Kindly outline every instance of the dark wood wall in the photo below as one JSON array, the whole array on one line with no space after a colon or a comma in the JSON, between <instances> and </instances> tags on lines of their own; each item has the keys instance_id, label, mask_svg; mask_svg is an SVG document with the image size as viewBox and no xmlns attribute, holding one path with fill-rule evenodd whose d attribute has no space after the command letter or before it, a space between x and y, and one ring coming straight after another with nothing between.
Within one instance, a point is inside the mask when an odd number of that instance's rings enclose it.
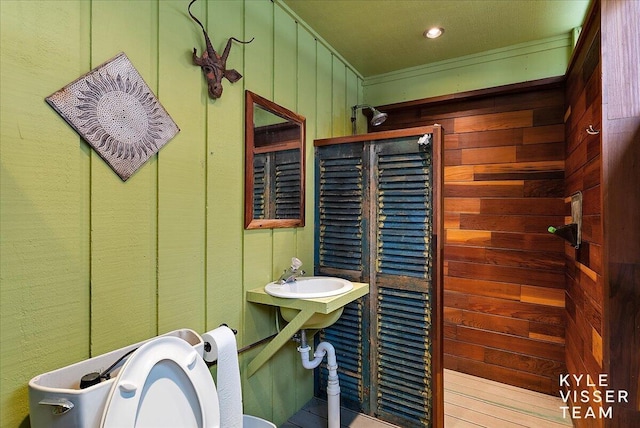
<instances>
[{"instance_id":1,"label":"dark wood wall","mask_svg":"<svg viewBox=\"0 0 640 428\"><path fill-rule=\"evenodd\" d=\"M602 95L602 181L601 185L602 205L604 293L604 366L610 377L609 389L622 390L628 392L628 400L613 403L613 418L605 420L605 427L640 427L640 38L637 33L640 26L640 1L603 0L601 9Z\"/></svg>"},{"instance_id":2,"label":"dark wood wall","mask_svg":"<svg viewBox=\"0 0 640 428\"><path fill-rule=\"evenodd\" d=\"M567 75L567 106L566 125L567 141L566 196L582 190L584 201L583 245L576 251L566 247L567 263L567 372L577 375L607 375L605 385L590 386L572 381L569 389L576 391L589 390L590 403L573 402L581 417L573 420L575 427L640 427L640 226L640 67L640 40L635 33L640 26L640 2L612 0L595 0ZM595 389L616 391L616 399L608 403L593 401ZM586 408L593 408L597 414L601 406L608 412L608 417L584 418ZM586 133L589 124L601 132L597 136ZM621 400L618 391L622 391L627 396Z\"/></svg>"},{"instance_id":3,"label":"dark wood wall","mask_svg":"<svg viewBox=\"0 0 640 428\"><path fill-rule=\"evenodd\" d=\"M565 372L565 248L562 241L546 231L548 226L563 224L568 213L565 202L564 85L562 79L550 79L536 84L525 84L379 107L390 115L388 120L374 131L438 124L442 124L445 134L444 210L445 222L444 273L444 366L448 368L545 393L558 394L558 374Z\"/></svg>"},{"instance_id":4,"label":"dark wood wall","mask_svg":"<svg viewBox=\"0 0 640 428\"><path fill-rule=\"evenodd\" d=\"M566 357L568 373L578 375L589 375L595 380L603 370L603 334L604 328L603 309L604 299L602 253L603 240L601 195L601 143L600 134L592 135L585 130L590 126L597 131L602 129L601 113L602 109L599 14L591 16L589 24L585 29L567 75L566 88L567 107L565 128L567 137L566 184L565 196L570 200L571 195L579 191L583 194L583 212L582 243L578 250L565 243L567 285L566 292L567 321L566 334ZM575 418L575 425L579 427L591 427L602 426L604 420L600 418ZM589 393L586 383L576 384L575 378L570 377L571 387L562 389ZM575 405L586 408L579 401Z\"/></svg>"}]
</instances>

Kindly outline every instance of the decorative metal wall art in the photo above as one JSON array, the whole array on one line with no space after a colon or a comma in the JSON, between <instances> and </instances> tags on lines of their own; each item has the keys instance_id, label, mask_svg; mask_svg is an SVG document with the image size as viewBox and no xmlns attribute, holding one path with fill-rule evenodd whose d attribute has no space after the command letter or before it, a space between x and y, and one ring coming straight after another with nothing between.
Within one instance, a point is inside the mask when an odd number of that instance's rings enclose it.
<instances>
[{"instance_id":1,"label":"decorative metal wall art","mask_svg":"<svg viewBox=\"0 0 640 428\"><path fill-rule=\"evenodd\" d=\"M179 129L124 53L120 53L45 99L108 164L125 182L132 175L152 156L179 132Z\"/></svg>"},{"instance_id":2,"label":"decorative metal wall art","mask_svg":"<svg viewBox=\"0 0 640 428\"><path fill-rule=\"evenodd\" d=\"M197 57L197 49L193 48L193 60L194 64L200 66L204 74L208 84L208 92L210 97L214 99L220 98L223 92L222 79L223 77L233 83L241 79L242 75L234 69L226 69L226 63L231 47L231 42L235 41L243 44L247 44L253 42L254 38L248 41L241 41L232 36L228 41L221 57L215 50L203 25L190 11L190 7L197 0L192 0L188 7L188 12L192 19L196 21L202 29L205 38L206 48L201 57Z\"/></svg>"}]
</instances>

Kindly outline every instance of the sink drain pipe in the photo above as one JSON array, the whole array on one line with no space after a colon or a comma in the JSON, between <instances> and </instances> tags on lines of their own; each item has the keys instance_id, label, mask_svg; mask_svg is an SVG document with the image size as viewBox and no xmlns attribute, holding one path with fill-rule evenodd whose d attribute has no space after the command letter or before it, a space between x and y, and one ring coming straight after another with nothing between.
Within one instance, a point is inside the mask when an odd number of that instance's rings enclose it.
<instances>
[{"instance_id":1,"label":"sink drain pipe","mask_svg":"<svg viewBox=\"0 0 640 428\"><path fill-rule=\"evenodd\" d=\"M329 372L327 390L328 412L328 428L340 428L340 393L339 380L337 372L338 367L336 359L336 354L333 345L327 342L323 342L319 343L314 354L314 358L311 362L309 359L309 353L311 349L308 345L306 339L306 330L300 330L300 345L297 349L301 356L302 364L305 369L314 369L318 367L326 354Z\"/></svg>"}]
</instances>

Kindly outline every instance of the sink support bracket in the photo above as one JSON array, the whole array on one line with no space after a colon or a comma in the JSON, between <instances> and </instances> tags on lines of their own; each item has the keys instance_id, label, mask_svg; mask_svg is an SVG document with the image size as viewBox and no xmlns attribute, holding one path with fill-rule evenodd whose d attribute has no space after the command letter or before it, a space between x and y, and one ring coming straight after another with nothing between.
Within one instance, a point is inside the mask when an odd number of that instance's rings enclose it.
<instances>
[{"instance_id":1,"label":"sink support bracket","mask_svg":"<svg viewBox=\"0 0 640 428\"><path fill-rule=\"evenodd\" d=\"M249 364L247 376L250 377L263 365L286 343L291 339L296 332L300 330L303 325L316 313L310 309L302 309L278 334L274 339L269 342Z\"/></svg>"}]
</instances>

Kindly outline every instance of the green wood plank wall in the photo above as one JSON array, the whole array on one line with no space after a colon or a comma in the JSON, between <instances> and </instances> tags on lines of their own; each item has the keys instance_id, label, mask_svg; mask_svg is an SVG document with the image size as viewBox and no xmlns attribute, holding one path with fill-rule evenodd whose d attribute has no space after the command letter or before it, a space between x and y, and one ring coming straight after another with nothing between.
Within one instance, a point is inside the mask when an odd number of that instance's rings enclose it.
<instances>
[{"instance_id":1,"label":"green wood plank wall","mask_svg":"<svg viewBox=\"0 0 640 428\"><path fill-rule=\"evenodd\" d=\"M296 58L297 26L295 21L282 9L276 8L274 12L274 56L273 99L282 106L291 106L293 110L297 111L296 86L297 64ZM285 420L297 409L296 405L297 385L291 383L292 375L282 377L282 373L298 372L291 369L298 366L299 354L295 351L294 346L289 346L282 352L276 354L272 362L273 374L272 395L282 397L281 399L286 405L277 406L273 407L273 418L280 421ZM275 229L272 236L273 258L273 277L277 278L285 267L290 266L292 255L298 255L302 258L308 269L312 261L302 253L298 253L296 243L298 234L296 229ZM246 259L245 264L251 267L251 261Z\"/></svg>"},{"instance_id":2,"label":"green wood plank wall","mask_svg":"<svg viewBox=\"0 0 640 428\"><path fill-rule=\"evenodd\" d=\"M273 99L274 61L274 19L272 7L266 2L252 3L245 11L245 36L256 37L251 48L255 51L250 55L245 55L245 66L244 79L245 88L259 94L269 99ZM277 268L274 264L273 245L273 232L269 230L245 231L243 238L243 256L244 286L245 291L272 279ZM251 378L243 377L244 393L244 400L258 408L258 414L267 414L272 411L273 403L269 398L260 400L260 397L273 397L271 378L275 375L271 363ZM271 321L275 314L273 308L254 305L245 305L246 310L244 314L243 331L246 340L250 343L270 334L273 325ZM243 361L243 370L253 356L251 352ZM295 106L284 106L293 109ZM247 391L253 392L247 396Z\"/></svg>"},{"instance_id":3,"label":"green wood plank wall","mask_svg":"<svg viewBox=\"0 0 640 428\"><path fill-rule=\"evenodd\" d=\"M1 8L1 175L1 320L0 426L18 426L28 418L27 383L34 376L167 331L184 327L203 332L225 322L238 330L239 347L275 333L275 310L245 303L244 291L264 285L288 265L292 256L299 256L311 272L313 260L313 174L307 175L306 227L295 229L248 231L243 230L244 90L249 89L307 117L307 171L313 171L312 139L336 136L349 132L350 106L362 100L361 77L283 5L266 0L224 1L198 1L191 9L206 26L216 49L222 50L228 38L255 39L250 45L233 44L227 64L245 76L235 85L225 81L222 99L209 100L201 70L190 63L193 46L201 53L204 46L202 31L186 14L187 0L119 2L85 1L2 1ZM179 126L182 132L124 184L46 103L43 98L123 50ZM293 345L282 350L252 378L243 378L245 412L281 423L312 396L313 374L301 368ZM241 356L242 369L258 351L259 347Z\"/></svg>"},{"instance_id":4,"label":"green wood plank wall","mask_svg":"<svg viewBox=\"0 0 640 428\"><path fill-rule=\"evenodd\" d=\"M111 169L92 150L90 175L91 239L91 354L97 355L121 346L153 336L157 333L157 274L156 267L158 252L157 242L158 212L158 201L156 193L158 170L157 157L153 158L126 183L116 179ZM124 51L152 90L156 91L158 86L157 45L158 29L157 25L158 13L157 4L146 2L138 4L133 2L94 2L91 7L91 67L96 67L120 51Z\"/></svg>"},{"instance_id":5,"label":"green wood plank wall","mask_svg":"<svg viewBox=\"0 0 640 428\"><path fill-rule=\"evenodd\" d=\"M237 290L243 279L243 247L242 243L244 202L243 186L243 166L244 117L240 113L244 107L242 80L234 85L226 84L220 102L211 102L208 98L200 70L196 67L191 68L188 61L184 66L198 85L198 95L207 109L199 112L205 120L204 127L196 128L204 144L203 151L206 160L205 175L206 198L204 202L205 216L205 241L206 311L207 326L225 322L229 325L243 326L243 311L239 310L243 305L244 295ZM197 2L194 6L200 6L200 16L206 17L216 49L224 48L227 38L232 36L244 40L244 2L225 2L222 9L214 3ZM242 73L244 72L244 53L242 45L234 45L228 58L228 64ZM192 26L189 32L194 39L189 46L198 48L198 54L202 54L203 36L198 27ZM242 341L242 327L237 341Z\"/></svg>"},{"instance_id":6,"label":"green wood plank wall","mask_svg":"<svg viewBox=\"0 0 640 428\"><path fill-rule=\"evenodd\" d=\"M175 37L170 32L159 32L158 83L157 95L161 98L166 109L175 111L174 120L180 124L183 141L179 144L166 146L165 156L158 160L158 245L158 331L168 331L180 328L186 324L198 328L204 325L206 289L202 285L205 279L205 252L206 234L202 233L206 223L206 177L204 165L207 160L205 136L205 119L204 110L197 114L190 114L188 109L180 109L181 105L187 105L202 96L202 87L198 72L184 63L173 60L174 53L183 50L185 40ZM189 21L184 19L184 2L180 1L159 2L159 28L173 28L174 32L188 35L193 46L199 46L199 36ZM185 71L192 77L185 80L179 85L172 84L172 77ZM236 324L238 320L230 317L228 323ZM232 292L224 297L232 300ZM191 308L188 312L184 311L185 306ZM218 289L221 294L226 290Z\"/></svg>"},{"instance_id":7,"label":"green wood plank wall","mask_svg":"<svg viewBox=\"0 0 640 428\"><path fill-rule=\"evenodd\" d=\"M30 2L1 3L0 8L0 86L1 90L0 117L0 270L0 398L0 426L17 427L27 414L27 381L32 376L85 358L90 352L90 280L89 235L90 149L47 106L43 98L89 68L89 28L86 23L90 15L89 3L79 2L52 2L45 8ZM77 30L73 32L44 30L47 22Z\"/></svg>"},{"instance_id":8,"label":"green wood plank wall","mask_svg":"<svg viewBox=\"0 0 640 428\"><path fill-rule=\"evenodd\" d=\"M307 193L314 188L314 149L313 144L307 144L305 158L306 168L306 192L305 219L308 229L313 223L314 211L313 194ZM298 85L297 98L297 104L299 111L306 111L308 118L317 118L316 95L316 87L312 85ZM315 57L316 47L316 41L310 33L305 31L297 31L298 43L297 47L298 53L298 58L304 58L308 56ZM297 254L312 255L314 250L314 236L313 229L309 229L310 233L300 233L296 237ZM308 81L315 82L317 74L316 61L307 61L299 60L297 69L298 79L304 82ZM299 389L306 391L313 390L313 377L308 376L308 370L303 368L301 364L295 363L295 376L293 380ZM307 141L310 141L309 137L316 134L316 120L306 120ZM308 401L305 394L297 394L295 407L300 408ZM307 272L313 263L313 260L307 260Z\"/></svg>"}]
</instances>

